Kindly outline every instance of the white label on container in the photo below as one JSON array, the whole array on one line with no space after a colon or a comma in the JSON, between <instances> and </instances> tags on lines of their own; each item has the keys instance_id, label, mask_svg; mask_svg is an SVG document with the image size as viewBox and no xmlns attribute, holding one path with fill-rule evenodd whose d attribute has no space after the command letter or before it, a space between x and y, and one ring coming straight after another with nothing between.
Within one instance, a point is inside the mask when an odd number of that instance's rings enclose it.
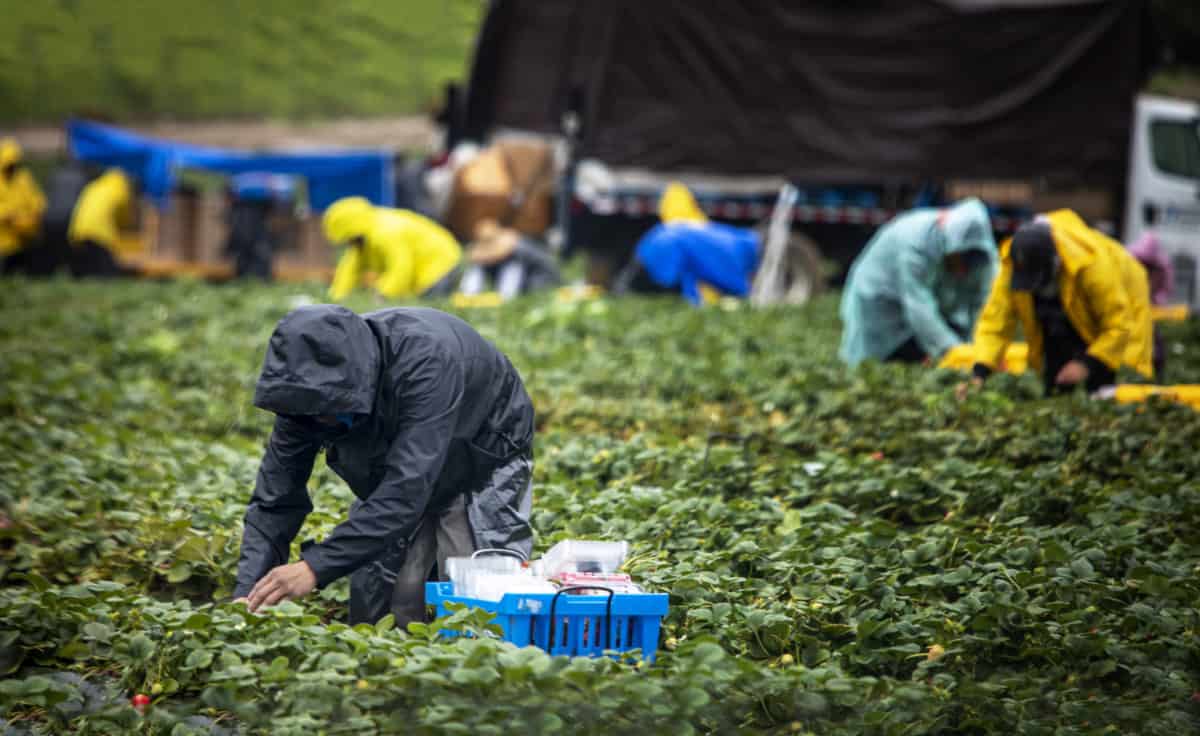
<instances>
[{"instance_id":1,"label":"white label on container","mask_svg":"<svg viewBox=\"0 0 1200 736\"><path fill-rule=\"evenodd\" d=\"M526 610L533 614L539 614L542 607L542 602L537 599L520 599L518 602L518 610Z\"/></svg>"}]
</instances>

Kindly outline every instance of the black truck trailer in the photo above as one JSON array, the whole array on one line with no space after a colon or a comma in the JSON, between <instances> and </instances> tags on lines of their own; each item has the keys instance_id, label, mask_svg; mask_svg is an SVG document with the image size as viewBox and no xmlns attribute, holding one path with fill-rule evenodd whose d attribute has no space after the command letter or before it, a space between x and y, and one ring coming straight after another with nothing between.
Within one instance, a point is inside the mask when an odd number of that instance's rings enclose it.
<instances>
[{"instance_id":1,"label":"black truck trailer","mask_svg":"<svg viewBox=\"0 0 1200 736\"><path fill-rule=\"evenodd\" d=\"M713 219L746 224L759 222L770 212L781 183L790 182L800 191L792 223L827 256L845 268L878 225L908 206L935 205L973 193L988 201L998 231L1008 230L1034 209L1067 205L1116 228L1121 217L1135 99L1157 50L1145 0L764 0L700 3L677 0L492 0L483 22L457 124L464 137L480 141L515 130L568 140L572 161L562 177L569 247L584 247L598 264L596 279L601 281L626 259L639 234L655 223L655 200L667 180L687 182Z\"/></svg>"}]
</instances>

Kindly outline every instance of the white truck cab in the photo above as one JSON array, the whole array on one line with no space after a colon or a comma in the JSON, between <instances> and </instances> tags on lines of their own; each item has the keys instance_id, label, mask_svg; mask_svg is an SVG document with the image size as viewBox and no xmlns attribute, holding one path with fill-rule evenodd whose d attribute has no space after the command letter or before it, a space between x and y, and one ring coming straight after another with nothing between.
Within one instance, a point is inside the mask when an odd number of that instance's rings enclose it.
<instances>
[{"instance_id":1,"label":"white truck cab","mask_svg":"<svg viewBox=\"0 0 1200 736\"><path fill-rule=\"evenodd\" d=\"M1160 244L1173 266L1172 302L1187 304L1194 309L1200 308L1200 103L1141 94L1137 99L1130 151L1124 242L1131 245L1148 229L1156 230Z\"/></svg>"}]
</instances>

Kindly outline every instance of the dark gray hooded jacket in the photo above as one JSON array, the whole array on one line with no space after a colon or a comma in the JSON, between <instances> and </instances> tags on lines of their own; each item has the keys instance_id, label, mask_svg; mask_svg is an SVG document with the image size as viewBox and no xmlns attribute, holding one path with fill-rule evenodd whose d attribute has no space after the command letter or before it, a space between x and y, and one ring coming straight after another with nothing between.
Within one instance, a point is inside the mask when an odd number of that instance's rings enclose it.
<instances>
[{"instance_id":1,"label":"dark gray hooded jacket","mask_svg":"<svg viewBox=\"0 0 1200 736\"><path fill-rule=\"evenodd\" d=\"M306 487L316 454L324 448L328 465L346 481L360 501L323 542L305 544L302 553L322 586L379 557L390 546L410 538L427 509L458 493L469 493L468 517L479 548L510 548L528 555L533 538L528 519L518 510L520 489L487 483L491 472L516 456L530 453L534 428L533 407L518 373L507 358L464 321L430 308L396 308L360 315L336 305L317 305L296 309L281 320L271 337L253 404L277 414L247 513L234 597L244 596L271 568L287 562L289 546L312 507ZM351 428L328 429L312 420L316 414L359 415Z\"/></svg>"}]
</instances>

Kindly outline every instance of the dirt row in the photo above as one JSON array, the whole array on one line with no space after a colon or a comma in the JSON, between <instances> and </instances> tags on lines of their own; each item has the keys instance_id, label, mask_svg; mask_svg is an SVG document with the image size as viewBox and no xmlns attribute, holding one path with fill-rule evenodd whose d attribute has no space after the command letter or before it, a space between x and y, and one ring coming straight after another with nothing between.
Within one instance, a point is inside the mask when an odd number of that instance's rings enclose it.
<instances>
[{"instance_id":1,"label":"dirt row","mask_svg":"<svg viewBox=\"0 0 1200 736\"><path fill-rule=\"evenodd\" d=\"M253 149L257 148L290 149L329 147L349 147L390 148L400 151L425 151L434 149L438 130L426 116L407 117L299 122L263 120L225 120L198 122L159 122L126 126L131 130L148 135L202 145ZM65 151L65 132L62 126L28 126L6 131L0 130L0 137L12 134L30 155L51 155Z\"/></svg>"}]
</instances>

